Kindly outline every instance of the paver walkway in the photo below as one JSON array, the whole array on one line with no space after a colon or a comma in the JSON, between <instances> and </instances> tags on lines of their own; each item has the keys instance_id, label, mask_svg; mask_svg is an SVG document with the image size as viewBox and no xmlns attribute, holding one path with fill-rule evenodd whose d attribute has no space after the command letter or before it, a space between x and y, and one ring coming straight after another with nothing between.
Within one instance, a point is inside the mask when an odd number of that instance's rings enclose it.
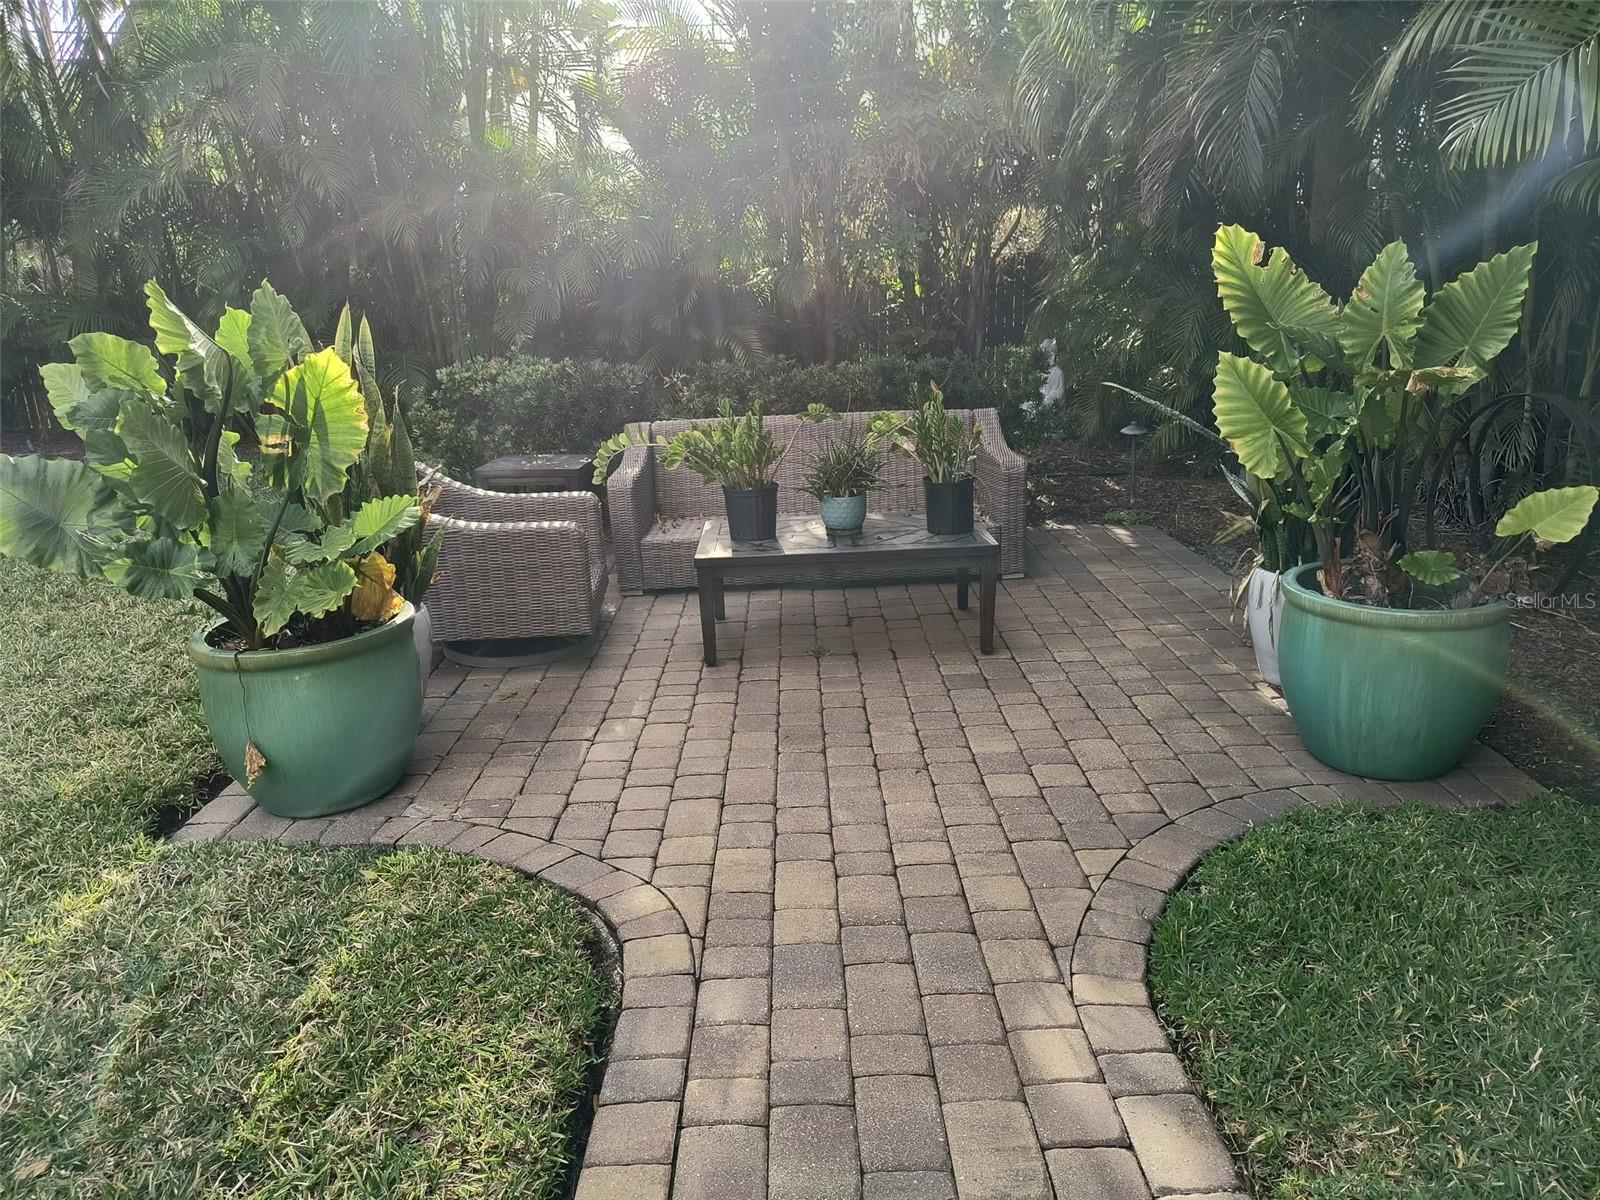
<instances>
[{"instance_id":1,"label":"paver walkway","mask_svg":"<svg viewBox=\"0 0 1600 1200\"><path fill-rule=\"evenodd\" d=\"M703 669L693 595L627 599L592 659L521 671L436 671L415 773L390 797L342 817L288 823L258 810L235 788L204 809L180 836L444 845L518 866L585 896L607 918L625 948L622 1006L578 1192L581 1200L796 1200L800 1198L1092 1200L1241 1194L1230 1157L1149 1008L1143 978L1152 917L1204 850L1294 806L1334 801L1488 803L1521 798L1533 784L1483 749L1441 783L1387 786L1343 777L1311 760L1229 620L1224 576L1169 538L1147 530L1077 527L1032 532L1029 577L1002 585L997 655L978 655L973 614L955 611L952 585L729 593L723 666Z\"/></svg>"}]
</instances>

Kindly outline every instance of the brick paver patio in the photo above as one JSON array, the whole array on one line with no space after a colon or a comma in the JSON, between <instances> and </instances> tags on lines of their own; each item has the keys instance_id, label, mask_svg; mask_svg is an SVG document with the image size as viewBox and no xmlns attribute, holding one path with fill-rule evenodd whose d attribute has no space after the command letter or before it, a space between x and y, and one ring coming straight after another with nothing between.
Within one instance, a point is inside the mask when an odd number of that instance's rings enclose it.
<instances>
[{"instance_id":1,"label":"brick paver patio","mask_svg":"<svg viewBox=\"0 0 1600 1200\"><path fill-rule=\"evenodd\" d=\"M729 593L721 667L703 669L693 594L625 600L592 658L532 670L435 672L415 771L391 797L340 817L290 823L267 815L234 788L206 807L178 836L446 846L508 863L574 891L598 908L623 945L623 1001L579 1187L579 1200L1038 1199L1097 1200L1244 1194L1227 1151L1150 1010L1143 980L1152 918L1198 856L1257 821L1338 798L1477 804L1519 799L1534 785L1486 749L1441 783L1389 786L1344 777L1311 760L1229 620L1225 577L1172 539L1147 530L1074 527L1032 532L1029 577L1002 585L995 656L977 654L975 612L957 614L953 584Z\"/></svg>"}]
</instances>

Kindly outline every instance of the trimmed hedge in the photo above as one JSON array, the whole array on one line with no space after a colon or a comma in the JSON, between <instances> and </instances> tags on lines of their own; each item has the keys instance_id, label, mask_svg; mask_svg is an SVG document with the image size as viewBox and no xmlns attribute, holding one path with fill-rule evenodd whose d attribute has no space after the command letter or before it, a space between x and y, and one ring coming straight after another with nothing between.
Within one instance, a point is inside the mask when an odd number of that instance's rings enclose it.
<instances>
[{"instance_id":1,"label":"trimmed hedge","mask_svg":"<svg viewBox=\"0 0 1600 1200\"><path fill-rule=\"evenodd\" d=\"M473 467L503 454L566 451L589 452L630 421L711 416L724 399L740 410L759 398L769 414L795 413L819 402L843 412L905 407L931 379L939 383L949 408L997 407L1012 446L1024 445L1046 432L1025 414L1021 405L1038 396L1046 364L1033 347L1006 346L990 351L979 359L872 356L835 364L800 366L781 358L757 364L718 362L703 364L686 373L663 377L633 365L576 359L554 360L522 357L468 359L440 371L433 391L411 409L413 433L420 460L441 463L451 474L470 480Z\"/></svg>"}]
</instances>

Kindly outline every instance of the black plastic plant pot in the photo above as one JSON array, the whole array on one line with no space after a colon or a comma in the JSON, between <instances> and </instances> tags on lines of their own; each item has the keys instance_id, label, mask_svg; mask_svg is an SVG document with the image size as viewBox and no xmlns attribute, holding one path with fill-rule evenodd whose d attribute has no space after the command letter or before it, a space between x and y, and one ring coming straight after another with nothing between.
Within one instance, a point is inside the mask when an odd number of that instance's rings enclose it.
<instances>
[{"instance_id":1,"label":"black plastic plant pot","mask_svg":"<svg viewBox=\"0 0 1600 1200\"><path fill-rule=\"evenodd\" d=\"M937 483L924 476L926 527L930 534L967 534L972 532L974 516L974 479L969 476L953 483Z\"/></svg>"},{"instance_id":2,"label":"black plastic plant pot","mask_svg":"<svg viewBox=\"0 0 1600 1200\"><path fill-rule=\"evenodd\" d=\"M760 489L723 489L730 536L733 541L764 541L776 538L778 489L776 483Z\"/></svg>"}]
</instances>

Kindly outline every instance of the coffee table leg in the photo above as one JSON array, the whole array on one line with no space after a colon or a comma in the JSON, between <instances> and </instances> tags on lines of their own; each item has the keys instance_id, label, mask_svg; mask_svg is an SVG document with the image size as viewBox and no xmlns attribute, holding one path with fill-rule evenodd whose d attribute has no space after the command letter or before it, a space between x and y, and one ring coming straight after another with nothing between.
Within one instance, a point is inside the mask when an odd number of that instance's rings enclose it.
<instances>
[{"instance_id":1,"label":"coffee table leg","mask_svg":"<svg viewBox=\"0 0 1600 1200\"><path fill-rule=\"evenodd\" d=\"M992 653L994 649L994 633L998 564L996 559L990 558L985 561L981 571L980 588L980 645L983 653Z\"/></svg>"},{"instance_id":2,"label":"coffee table leg","mask_svg":"<svg viewBox=\"0 0 1600 1200\"><path fill-rule=\"evenodd\" d=\"M716 632L716 615L717 599L714 590L717 586L710 571L702 570L697 573L697 594L702 628L703 660L706 666L715 667L717 663Z\"/></svg>"},{"instance_id":3,"label":"coffee table leg","mask_svg":"<svg viewBox=\"0 0 1600 1200\"><path fill-rule=\"evenodd\" d=\"M959 610L966 610L969 606L969 572L967 568L963 567L958 569L957 576L957 605Z\"/></svg>"},{"instance_id":4,"label":"coffee table leg","mask_svg":"<svg viewBox=\"0 0 1600 1200\"><path fill-rule=\"evenodd\" d=\"M719 575L716 579L714 586L715 598L715 615L717 620L726 620L725 593L725 580Z\"/></svg>"}]
</instances>

